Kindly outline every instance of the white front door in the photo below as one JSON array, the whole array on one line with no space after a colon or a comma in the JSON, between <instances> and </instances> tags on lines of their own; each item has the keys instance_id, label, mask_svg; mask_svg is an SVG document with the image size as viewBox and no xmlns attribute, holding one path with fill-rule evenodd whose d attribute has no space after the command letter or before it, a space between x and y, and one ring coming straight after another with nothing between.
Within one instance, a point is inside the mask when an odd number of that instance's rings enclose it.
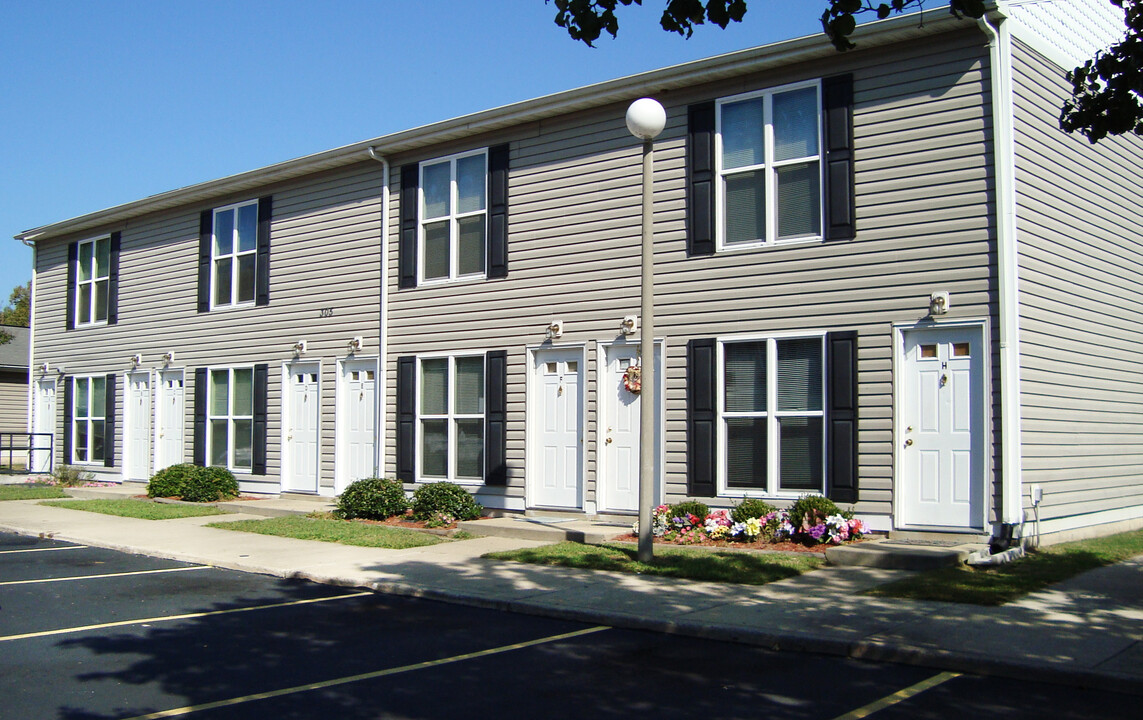
<instances>
[{"instance_id":1,"label":"white front door","mask_svg":"<svg viewBox=\"0 0 1143 720\"><path fill-rule=\"evenodd\" d=\"M52 449L55 430L56 416L56 380L52 378L43 378L37 381L34 432L38 434L33 439L31 456L29 460L30 471L34 473L48 473L52 471Z\"/></svg>"},{"instance_id":2,"label":"white front door","mask_svg":"<svg viewBox=\"0 0 1143 720\"><path fill-rule=\"evenodd\" d=\"M528 414L528 425L530 434L529 493L528 506L572 509L581 507L582 499L583 409L582 388L582 352L578 350L539 350L534 354L533 375L533 391Z\"/></svg>"},{"instance_id":3,"label":"white front door","mask_svg":"<svg viewBox=\"0 0 1143 720\"><path fill-rule=\"evenodd\" d=\"M626 389L625 376L629 367L638 364L638 343L609 345L604 349L605 362L600 381L600 408L602 438L601 465L599 471L598 504L601 511L636 512L639 506L640 423L641 395ZM661 469L660 452L662 432L662 373L661 346L657 344L655 353L656 367L656 420L655 478L654 501L658 502L660 497Z\"/></svg>"},{"instance_id":4,"label":"white front door","mask_svg":"<svg viewBox=\"0 0 1143 720\"><path fill-rule=\"evenodd\" d=\"M155 471L184 462L184 374L182 370L164 370L159 372L155 410Z\"/></svg>"},{"instance_id":5,"label":"white front door","mask_svg":"<svg viewBox=\"0 0 1143 720\"><path fill-rule=\"evenodd\" d=\"M289 491L314 493L318 492L318 433L320 408L318 379L321 366L315 364L293 364L287 367L287 381L284 426L286 444L283 468L283 490Z\"/></svg>"},{"instance_id":6,"label":"white front door","mask_svg":"<svg viewBox=\"0 0 1143 720\"><path fill-rule=\"evenodd\" d=\"M150 477L151 442L151 380L149 372L133 372L126 375L126 395L124 441L124 478L130 480L144 480Z\"/></svg>"},{"instance_id":7,"label":"white front door","mask_svg":"<svg viewBox=\"0 0 1143 720\"><path fill-rule=\"evenodd\" d=\"M899 476L901 525L963 529L984 527L984 406L983 365L985 361L982 328L976 327L908 330L904 334L903 389L899 414L900 468Z\"/></svg>"},{"instance_id":8,"label":"white front door","mask_svg":"<svg viewBox=\"0 0 1143 720\"><path fill-rule=\"evenodd\" d=\"M373 476L375 470L376 360L346 360L341 365L338 393L338 411L336 431L337 454L336 465L335 491L340 494L352 481Z\"/></svg>"}]
</instances>

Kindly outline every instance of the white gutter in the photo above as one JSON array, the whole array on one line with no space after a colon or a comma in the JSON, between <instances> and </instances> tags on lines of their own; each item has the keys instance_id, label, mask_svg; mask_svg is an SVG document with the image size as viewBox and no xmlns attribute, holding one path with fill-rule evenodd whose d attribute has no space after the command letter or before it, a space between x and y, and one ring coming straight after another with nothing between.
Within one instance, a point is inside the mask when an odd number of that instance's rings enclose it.
<instances>
[{"instance_id":1,"label":"white gutter","mask_svg":"<svg viewBox=\"0 0 1143 720\"><path fill-rule=\"evenodd\" d=\"M977 21L989 40L995 174L997 191L997 229L1000 330L1001 470L1001 506L996 514L1002 523L1018 524L1023 522L1022 487L1020 364L1019 337L1020 330L1019 263L1016 206L1016 192L1011 40L1009 24L1002 14L1002 20L997 26L990 23L986 16Z\"/></svg>"},{"instance_id":2,"label":"white gutter","mask_svg":"<svg viewBox=\"0 0 1143 720\"><path fill-rule=\"evenodd\" d=\"M390 165L387 158L378 154L372 145L368 149L369 158L381 163L383 176L381 199L380 236L381 243L380 254L380 274L379 355L376 376L375 396L377 424L374 435L374 462L376 477L384 477L385 440L387 436L387 399L388 301L389 214L390 196Z\"/></svg>"}]
</instances>

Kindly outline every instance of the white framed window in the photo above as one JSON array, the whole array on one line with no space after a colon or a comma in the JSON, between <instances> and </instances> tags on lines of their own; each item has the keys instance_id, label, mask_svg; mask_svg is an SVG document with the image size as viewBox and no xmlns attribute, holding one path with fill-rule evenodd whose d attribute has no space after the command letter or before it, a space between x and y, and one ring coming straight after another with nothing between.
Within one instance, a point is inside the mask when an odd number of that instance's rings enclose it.
<instances>
[{"instance_id":1,"label":"white framed window","mask_svg":"<svg viewBox=\"0 0 1143 720\"><path fill-rule=\"evenodd\" d=\"M717 102L717 143L716 148L718 226L718 249L754 248L794 242L821 240L823 219L821 141L821 84L816 80L722 99Z\"/></svg>"},{"instance_id":2,"label":"white framed window","mask_svg":"<svg viewBox=\"0 0 1143 720\"><path fill-rule=\"evenodd\" d=\"M467 356L423 357L419 359L418 382L418 478L424 480L446 480L475 483L482 482L484 477L485 387L485 355Z\"/></svg>"},{"instance_id":3,"label":"white framed window","mask_svg":"<svg viewBox=\"0 0 1143 720\"><path fill-rule=\"evenodd\" d=\"M255 291L257 255L258 201L254 200L214 209L213 216L211 283L211 306L215 308L255 303Z\"/></svg>"},{"instance_id":4,"label":"white framed window","mask_svg":"<svg viewBox=\"0 0 1143 720\"><path fill-rule=\"evenodd\" d=\"M110 237L102 237L78 243L76 260L75 313L75 326L79 326L106 323L108 319L108 303L110 280Z\"/></svg>"},{"instance_id":5,"label":"white framed window","mask_svg":"<svg viewBox=\"0 0 1143 720\"><path fill-rule=\"evenodd\" d=\"M239 472L251 472L253 463L253 410L254 370L250 367L212 368L208 371L207 458L210 465L227 468Z\"/></svg>"},{"instance_id":6,"label":"white framed window","mask_svg":"<svg viewBox=\"0 0 1143 720\"><path fill-rule=\"evenodd\" d=\"M420 163L420 182L418 275L420 283L482 277L486 276L487 237L488 157L484 149Z\"/></svg>"},{"instance_id":7,"label":"white framed window","mask_svg":"<svg viewBox=\"0 0 1143 720\"><path fill-rule=\"evenodd\" d=\"M824 334L721 340L718 348L719 370L720 494L738 495L794 496L808 492L822 492L824 488L824 386Z\"/></svg>"},{"instance_id":8,"label":"white framed window","mask_svg":"<svg viewBox=\"0 0 1143 720\"><path fill-rule=\"evenodd\" d=\"M101 463L105 460L106 396L106 378L102 376L76 376L74 380L74 387L72 415L73 421L72 436L73 442L71 463L79 464L90 464Z\"/></svg>"}]
</instances>

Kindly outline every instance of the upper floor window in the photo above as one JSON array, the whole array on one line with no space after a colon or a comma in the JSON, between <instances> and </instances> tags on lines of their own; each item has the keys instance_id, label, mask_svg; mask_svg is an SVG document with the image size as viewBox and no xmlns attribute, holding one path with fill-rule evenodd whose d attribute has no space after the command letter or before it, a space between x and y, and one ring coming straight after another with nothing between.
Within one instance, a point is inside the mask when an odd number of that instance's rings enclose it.
<instances>
[{"instance_id":1,"label":"upper floor window","mask_svg":"<svg viewBox=\"0 0 1143 720\"><path fill-rule=\"evenodd\" d=\"M418 255L420 259L419 278L422 282L449 280L471 277L482 277L486 274L488 155L484 150L422 163L420 167L420 205L419 228L420 246Z\"/></svg>"},{"instance_id":2,"label":"upper floor window","mask_svg":"<svg viewBox=\"0 0 1143 720\"><path fill-rule=\"evenodd\" d=\"M728 342L721 343L721 393L719 407L721 418L724 490L730 494L748 494L751 490L768 495L821 492L824 484L824 339L819 335L808 337L786 337Z\"/></svg>"},{"instance_id":3,"label":"upper floor window","mask_svg":"<svg viewBox=\"0 0 1143 720\"><path fill-rule=\"evenodd\" d=\"M251 472L253 465L254 388L254 369L244 368L210 368L207 405L208 443L206 456L211 466L225 467L232 470Z\"/></svg>"},{"instance_id":4,"label":"upper floor window","mask_svg":"<svg viewBox=\"0 0 1143 720\"><path fill-rule=\"evenodd\" d=\"M719 248L760 247L795 241L819 240L822 236L821 96L819 83L815 81L723 99L718 102L717 203L720 213L718 232Z\"/></svg>"},{"instance_id":5,"label":"upper floor window","mask_svg":"<svg viewBox=\"0 0 1143 720\"><path fill-rule=\"evenodd\" d=\"M102 376L74 377L74 396L72 412L73 432L72 463L104 463L105 457L107 409L107 387L106 378Z\"/></svg>"},{"instance_id":6,"label":"upper floor window","mask_svg":"<svg viewBox=\"0 0 1143 720\"><path fill-rule=\"evenodd\" d=\"M419 391L420 449L420 478L479 482L484 478L485 420L485 356L470 356L421 358L420 363Z\"/></svg>"},{"instance_id":7,"label":"upper floor window","mask_svg":"<svg viewBox=\"0 0 1143 720\"><path fill-rule=\"evenodd\" d=\"M105 237L77 243L75 286L75 326L106 322L108 318L110 279L110 253L111 237Z\"/></svg>"},{"instance_id":8,"label":"upper floor window","mask_svg":"<svg viewBox=\"0 0 1143 720\"><path fill-rule=\"evenodd\" d=\"M212 264L212 307L228 306L254 302L257 254L258 204L257 200L215 209L213 217Z\"/></svg>"}]
</instances>

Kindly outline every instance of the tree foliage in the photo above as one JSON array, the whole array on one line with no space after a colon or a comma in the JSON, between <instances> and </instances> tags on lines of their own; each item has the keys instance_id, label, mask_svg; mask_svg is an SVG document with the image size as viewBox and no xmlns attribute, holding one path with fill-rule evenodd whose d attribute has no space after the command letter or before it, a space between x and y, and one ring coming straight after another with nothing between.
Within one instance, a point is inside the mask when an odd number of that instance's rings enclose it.
<instances>
[{"instance_id":1,"label":"tree foliage","mask_svg":"<svg viewBox=\"0 0 1143 720\"><path fill-rule=\"evenodd\" d=\"M9 299L9 306L0 310L0 325L29 327L30 321L30 282L24 285L17 286L12 292ZM13 336L0 328L0 345L10 342Z\"/></svg>"},{"instance_id":2,"label":"tree foliage","mask_svg":"<svg viewBox=\"0 0 1143 720\"><path fill-rule=\"evenodd\" d=\"M1069 132L1081 132L1093 145L1108 135L1118 135L1130 132L1143 136L1143 108L1140 103L1140 94L1143 90L1143 40L1139 37L1143 27L1143 0L1109 0L1114 4L1124 9L1127 33L1122 41L1068 73L1067 78L1072 84L1072 97L1065 102L1060 118L1060 127Z\"/></svg>"},{"instance_id":3,"label":"tree foliage","mask_svg":"<svg viewBox=\"0 0 1143 720\"><path fill-rule=\"evenodd\" d=\"M1131 132L1143 136L1143 42L1143 0L1108 0L1125 11L1126 36L1123 40L1067 74L1074 91L1061 110L1059 127L1069 132L1079 132L1095 143L1107 136ZM619 28L616 12L619 6L642 5L642 0L544 0L557 6L556 24L566 29L571 37L592 47L604 31L616 38ZM823 0L829 5L821 17L823 31L840 52L857 47L850 39L857 26L859 16L868 15L881 19L913 9L923 9L925 0ZM730 22L741 22L747 10L747 0L668 0L659 21L663 29L690 38L695 27L709 22L725 29ZM986 10L986 0L947 0L949 12L957 17L982 18Z\"/></svg>"}]
</instances>

